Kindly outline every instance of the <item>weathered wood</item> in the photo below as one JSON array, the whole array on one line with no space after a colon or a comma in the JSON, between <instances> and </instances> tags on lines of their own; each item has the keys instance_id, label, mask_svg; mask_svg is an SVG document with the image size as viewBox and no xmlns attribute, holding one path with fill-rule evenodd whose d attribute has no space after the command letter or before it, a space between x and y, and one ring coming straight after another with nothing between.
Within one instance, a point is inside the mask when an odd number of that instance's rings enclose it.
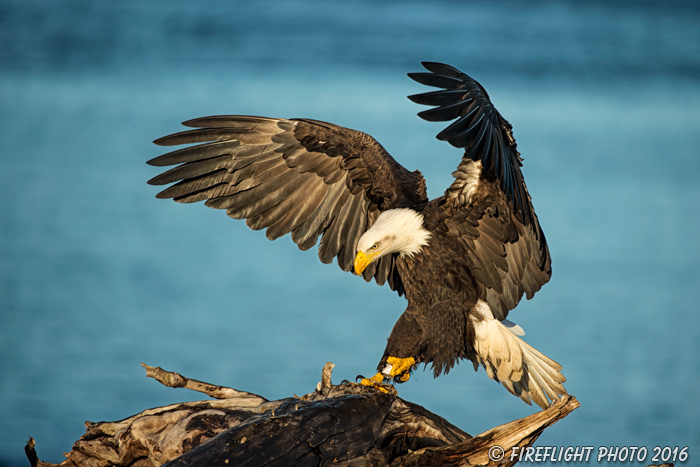
<instances>
[{"instance_id":1,"label":"weathered wood","mask_svg":"<svg viewBox=\"0 0 700 467\"><path fill-rule=\"evenodd\" d=\"M313 466L330 464L343 465L409 466L432 465L513 465L510 454L512 447L530 446L544 429L567 415L579 405L575 398L567 396L543 411L495 428L474 437L421 407L401 399L393 389L385 393L373 388L352 384L331 385L332 364L327 364L315 392L303 396L271 401L257 395L189 379L179 374L144 365L147 375L170 387L185 387L219 399L176 404L147 410L118 422L86 423L87 431L76 443L61 466L106 467L111 466L153 467L165 464L171 467L250 465L286 466L290 465ZM55 466L38 460L32 438L25 449L32 466L44 467ZM503 447L503 457L499 462L489 459L489 449L496 445Z\"/></svg>"},{"instance_id":2,"label":"weathered wood","mask_svg":"<svg viewBox=\"0 0 700 467\"><path fill-rule=\"evenodd\" d=\"M140 363L146 370L146 376L153 378L165 386L173 388L184 388L203 393L215 399L235 399L241 405L249 403L251 407L257 406L264 402L269 402L264 398L254 394L225 387L211 384L188 378L187 378L176 372L166 371L159 367L152 367L144 363Z\"/></svg>"},{"instance_id":3,"label":"weathered wood","mask_svg":"<svg viewBox=\"0 0 700 467\"><path fill-rule=\"evenodd\" d=\"M188 452L167 465L173 467L204 465L213 467L231 465L291 465L314 466L333 461L351 465L386 465L395 458L412 450L458 443L470 438L468 434L418 406L399 399L395 394L384 393L362 386L345 384L331 387L327 395L313 394L301 399L288 399L272 413L263 414L222 433L214 439Z\"/></svg>"},{"instance_id":4,"label":"weathered wood","mask_svg":"<svg viewBox=\"0 0 700 467\"><path fill-rule=\"evenodd\" d=\"M433 448L429 448L409 453L391 465L406 467L431 465L450 466L511 466L517 464L517 456L511 461L511 455L513 448L518 447L516 453L526 447L531 446L534 442L548 426L565 417L580 405L574 397L568 395L554 403L548 408L524 418L496 427L468 440L455 444Z\"/></svg>"}]
</instances>

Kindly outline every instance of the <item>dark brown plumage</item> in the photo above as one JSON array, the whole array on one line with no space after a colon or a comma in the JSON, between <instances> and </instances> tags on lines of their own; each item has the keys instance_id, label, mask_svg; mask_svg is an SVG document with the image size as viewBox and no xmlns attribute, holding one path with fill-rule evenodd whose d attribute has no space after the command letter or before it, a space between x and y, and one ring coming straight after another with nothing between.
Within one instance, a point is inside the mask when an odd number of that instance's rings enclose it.
<instances>
[{"instance_id":1,"label":"dark brown plumage","mask_svg":"<svg viewBox=\"0 0 700 467\"><path fill-rule=\"evenodd\" d=\"M168 146L196 143L207 143L178 150L153 159L147 163L156 166L180 165L148 181L157 186L179 181L156 196L184 203L206 200L206 206L227 210L227 215L238 219L245 218L252 229L267 229L267 238L274 239L291 232L293 241L303 250L311 248L320 236L319 258L326 264L337 258L339 266L347 272L352 269L356 243L360 236L377 218L381 210L427 203L424 178L417 172L411 173L401 166L369 135L328 123L304 119L277 119L247 116L218 116L190 120L182 124L198 128L167 136L154 141L159 145ZM363 275L366 280L373 278L381 285L388 281L391 288L403 294L400 278L394 274L394 258L388 257L367 270Z\"/></svg>"},{"instance_id":2,"label":"dark brown plumage","mask_svg":"<svg viewBox=\"0 0 700 467\"><path fill-rule=\"evenodd\" d=\"M412 101L434 107L418 114L428 121L456 120L437 135L465 152L454 174L455 180L440 198L428 202L423 175L403 169L371 135L317 120L234 116L207 117L184 122L193 129L155 140L158 145L195 144L148 161L152 166L178 166L148 181L155 186L175 183L157 196L187 203L204 200L207 206L226 210L230 217L244 219L252 229L264 229L271 240L289 233L302 250L310 249L320 237L319 258L326 264L336 258L342 270L356 269L365 279L388 285L408 299L408 307L394 327L374 382L390 377L404 382L416 363L432 363L435 375L448 371L459 359L466 358L483 365L490 377L499 380L514 394L542 405L564 393L560 366L516 337L505 318L525 294L529 299L551 277L551 264L546 242L522 177L521 162L510 125L493 106L485 90L472 78L450 66L426 61L427 72L409 74L417 82L442 89L409 97Z\"/></svg>"}]
</instances>

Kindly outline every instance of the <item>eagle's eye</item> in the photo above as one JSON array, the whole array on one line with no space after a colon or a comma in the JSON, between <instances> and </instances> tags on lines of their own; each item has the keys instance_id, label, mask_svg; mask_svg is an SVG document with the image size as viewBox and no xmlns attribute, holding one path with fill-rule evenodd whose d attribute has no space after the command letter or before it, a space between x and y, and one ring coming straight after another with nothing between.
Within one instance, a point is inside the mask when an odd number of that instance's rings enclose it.
<instances>
[{"instance_id":1,"label":"eagle's eye","mask_svg":"<svg viewBox=\"0 0 700 467\"><path fill-rule=\"evenodd\" d=\"M376 250L378 248L378 244L377 243L373 244L370 248L370 250Z\"/></svg>"}]
</instances>

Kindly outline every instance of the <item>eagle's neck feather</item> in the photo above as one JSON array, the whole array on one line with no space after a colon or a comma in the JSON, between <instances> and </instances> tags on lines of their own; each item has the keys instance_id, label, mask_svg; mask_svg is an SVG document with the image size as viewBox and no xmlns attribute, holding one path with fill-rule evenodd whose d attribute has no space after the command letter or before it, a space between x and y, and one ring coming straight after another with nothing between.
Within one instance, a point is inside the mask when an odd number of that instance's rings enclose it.
<instances>
[{"instance_id":1,"label":"eagle's neck feather","mask_svg":"<svg viewBox=\"0 0 700 467\"><path fill-rule=\"evenodd\" d=\"M362 237L358 246L366 248L380 240L386 240L388 247L384 250L383 254L397 253L411 257L416 254L421 252L424 246L428 245L431 236L430 232L423 227L423 215L412 209L406 208L397 208L382 212L373 225ZM362 245L363 240L368 245Z\"/></svg>"}]
</instances>

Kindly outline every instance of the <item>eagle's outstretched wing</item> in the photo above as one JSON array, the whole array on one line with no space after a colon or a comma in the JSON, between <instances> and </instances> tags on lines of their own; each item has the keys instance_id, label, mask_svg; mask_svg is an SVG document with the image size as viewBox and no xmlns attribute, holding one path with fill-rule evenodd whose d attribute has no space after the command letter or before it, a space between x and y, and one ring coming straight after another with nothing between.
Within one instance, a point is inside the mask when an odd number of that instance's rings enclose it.
<instances>
[{"instance_id":1,"label":"eagle's outstretched wing","mask_svg":"<svg viewBox=\"0 0 700 467\"><path fill-rule=\"evenodd\" d=\"M247 116L213 116L186 121L184 125L197 128L157 139L154 143L164 146L195 144L155 158L147 163L156 166L178 165L148 181L153 185L176 183L158 194L157 198L171 198L178 202L189 203L205 200L206 206L226 210L230 217L242 219L253 229L266 229L266 236L272 240L290 232L294 242L303 250L310 249L321 236L318 254L322 262L329 263L336 258L342 270L351 271L358 239L373 223L383 210L399 207L415 206L426 202L425 182L420 172L410 172L397 163L379 143L367 134L324 122L302 119L284 119ZM380 285L388 281L391 288L402 294L403 287L391 257L386 257L362 274L366 280L375 279Z\"/></svg>"},{"instance_id":2,"label":"eagle's outstretched wing","mask_svg":"<svg viewBox=\"0 0 700 467\"><path fill-rule=\"evenodd\" d=\"M428 72L410 73L410 77L422 84L443 89L408 97L414 102L435 107L419 113L420 118L430 121L454 121L436 136L465 151L454 176L455 180L443 196L456 210L447 220L450 232L463 238L470 253L468 260L471 272L480 283L486 287L485 297L497 320L505 319L509 311L516 306L524 294L530 299L551 277L551 261L546 241L533 208L520 168L522 164L512 132L512 127L494 107L483 87L468 75L448 65L431 62L423 62Z\"/></svg>"}]
</instances>

